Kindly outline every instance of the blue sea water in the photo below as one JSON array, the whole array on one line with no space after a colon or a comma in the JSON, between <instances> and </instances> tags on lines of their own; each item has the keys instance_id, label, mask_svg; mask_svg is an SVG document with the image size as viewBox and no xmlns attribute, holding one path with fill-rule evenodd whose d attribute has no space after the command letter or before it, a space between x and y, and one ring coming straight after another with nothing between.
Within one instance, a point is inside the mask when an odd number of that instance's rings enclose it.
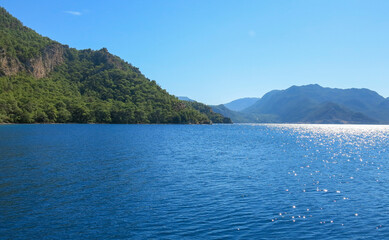
<instances>
[{"instance_id":1,"label":"blue sea water","mask_svg":"<svg viewBox=\"0 0 389 240\"><path fill-rule=\"evenodd\" d=\"M110 125L87 125L70 124L66 125L0 125L0 239L380 239L389 238L389 126L337 125Z\"/></svg>"}]
</instances>

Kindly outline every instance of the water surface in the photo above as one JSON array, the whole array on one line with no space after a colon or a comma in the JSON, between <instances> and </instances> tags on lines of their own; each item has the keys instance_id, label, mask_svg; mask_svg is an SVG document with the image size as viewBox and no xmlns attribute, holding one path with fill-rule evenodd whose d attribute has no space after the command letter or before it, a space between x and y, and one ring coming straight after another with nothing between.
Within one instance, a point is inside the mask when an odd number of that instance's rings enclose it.
<instances>
[{"instance_id":1,"label":"water surface","mask_svg":"<svg viewBox=\"0 0 389 240\"><path fill-rule=\"evenodd\" d=\"M268 239L272 238L283 239L303 238L308 239L381 239L389 237L389 168L389 126L336 125L110 125L6 125L0 126L0 236L5 239L191 239Z\"/></svg>"}]
</instances>

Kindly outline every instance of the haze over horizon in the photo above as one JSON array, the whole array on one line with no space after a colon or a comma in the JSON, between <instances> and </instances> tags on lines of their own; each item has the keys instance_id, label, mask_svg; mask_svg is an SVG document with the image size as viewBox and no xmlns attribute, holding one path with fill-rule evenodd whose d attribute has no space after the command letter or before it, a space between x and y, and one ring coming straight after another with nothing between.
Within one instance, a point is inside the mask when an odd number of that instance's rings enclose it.
<instances>
[{"instance_id":1,"label":"haze over horizon","mask_svg":"<svg viewBox=\"0 0 389 240\"><path fill-rule=\"evenodd\" d=\"M389 97L389 88L387 81L389 74L388 44L389 2L385 1L337 1L260 1L164 1L114 1L108 2L100 1L65 2L42 0L35 1L3 0L0 5L28 26L43 35L78 49L92 48L99 49L106 47L109 51L136 66L149 78L156 81L160 86L176 96L185 96L209 104L220 104L244 97L260 97L267 92L276 89L285 89L293 85L319 84L324 87L339 88L368 88L385 97Z\"/></svg>"}]
</instances>

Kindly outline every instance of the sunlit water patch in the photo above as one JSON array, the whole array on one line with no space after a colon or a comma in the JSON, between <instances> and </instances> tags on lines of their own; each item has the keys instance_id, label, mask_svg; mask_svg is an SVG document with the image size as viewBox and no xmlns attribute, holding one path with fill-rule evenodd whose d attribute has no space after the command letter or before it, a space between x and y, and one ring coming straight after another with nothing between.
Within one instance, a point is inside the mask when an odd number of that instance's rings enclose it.
<instances>
[{"instance_id":1,"label":"sunlit water patch","mask_svg":"<svg viewBox=\"0 0 389 240\"><path fill-rule=\"evenodd\" d=\"M352 237L370 236L372 229L380 230L387 223L388 206L386 189L388 164L389 159L386 150L388 146L389 126L369 125L291 125L265 125L279 134L283 135L286 140L281 143L283 151L299 152L301 156L296 156L294 164L289 163L287 191L292 202L294 198L297 205L305 206L299 210L293 205L291 214L283 214L284 218L290 218L297 221L296 214L300 220L301 215L306 215L309 209L309 217L313 218L311 224L315 223L336 225L343 227L335 231L337 236L349 237L351 233L360 232ZM274 220L278 220L277 215Z\"/></svg>"},{"instance_id":2,"label":"sunlit water patch","mask_svg":"<svg viewBox=\"0 0 389 240\"><path fill-rule=\"evenodd\" d=\"M158 238L175 239L190 238L293 239L300 238L333 239L384 238L389 237L388 147L389 127L374 125L336 125L245 124L239 125L186 126L182 125L18 125L0 126L0 235L7 239L55 238L60 239L85 238L89 239L146 238Z\"/></svg>"}]
</instances>

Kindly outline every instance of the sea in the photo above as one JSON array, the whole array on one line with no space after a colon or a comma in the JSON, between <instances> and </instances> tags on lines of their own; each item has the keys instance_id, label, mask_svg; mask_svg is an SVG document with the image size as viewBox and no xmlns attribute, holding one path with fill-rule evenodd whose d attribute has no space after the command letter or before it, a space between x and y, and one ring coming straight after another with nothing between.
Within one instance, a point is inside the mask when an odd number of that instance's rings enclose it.
<instances>
[{"instance_id":1,"label":"sea","mask_svg":"<svg viewBox=\"0 0 389 240\"><path fill-rule=\"evenodd\" d=\"M35 124L31 125L0 125L0 239L389 239L389 126L377 125L246 124L206 125L120 125L98 124Z\"/></svg>"}]
</instances>

